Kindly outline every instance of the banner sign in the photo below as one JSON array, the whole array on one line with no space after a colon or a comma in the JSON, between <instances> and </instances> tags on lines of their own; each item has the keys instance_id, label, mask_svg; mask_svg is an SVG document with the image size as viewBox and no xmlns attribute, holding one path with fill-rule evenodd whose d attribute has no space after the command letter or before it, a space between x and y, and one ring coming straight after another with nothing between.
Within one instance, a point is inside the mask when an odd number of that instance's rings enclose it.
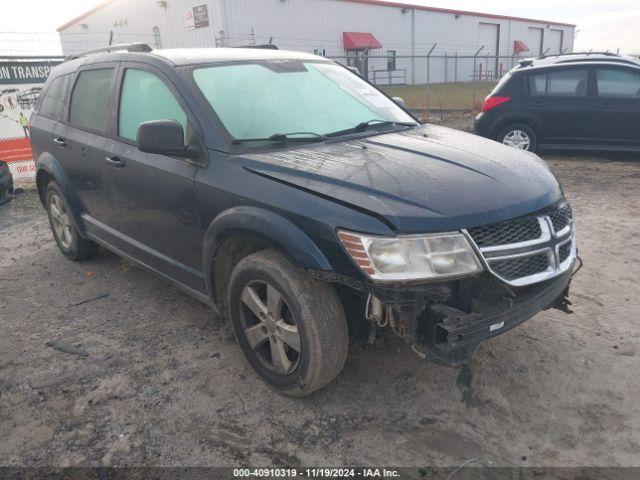
<instances>
[{"instance_id":1,"label":"banner sign","mask_svg":"<svg viewBox=\"0 0 640 480\"><path fill-rule=\"evenodd\" d=\"M0 63L0 161L7 162L14 178L27 178L35 176L35 166L30 145L28 128L30 117L43 86L52 68L62 61L5 61Z\"/></svg>"}]
</instances>

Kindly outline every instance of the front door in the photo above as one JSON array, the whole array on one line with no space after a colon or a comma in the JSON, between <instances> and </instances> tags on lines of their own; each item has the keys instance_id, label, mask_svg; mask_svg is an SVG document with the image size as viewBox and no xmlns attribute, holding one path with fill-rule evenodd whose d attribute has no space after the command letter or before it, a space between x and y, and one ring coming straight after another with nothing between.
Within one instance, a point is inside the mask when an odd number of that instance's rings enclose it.
<instances>
[{"instance_id":1,"label":"front door","mask_svg":"<svg viewBox=\"0 0 640 480\"><path fill-rule=\"evenodd\" d=\"M630 68L622 66L609 66L607 67L597 67L596 72L597 100L596 105L598 113L602 143L611 146L640 146L640 70L636 68Z\"/></svg>"},{"instance_id":2,"label":"front door","mask_svg":"<svg viewBox=\"0 0 640 480\"><path fill-rule=\"evenodd\" d=\"M178 121L183 127L188 140L192 141L191 117L184 103L170 81L162 73L144 65L124 62L117 81L120 89L114 128L116 141L112 142L106 160L107 169L105 179L119 206L120 214L114 233L122 238L126 252L155 270L177 280L192 289L201 292L205 291L201 261L201 249L204 233L196 205L194 185L199 166L185 159L140 152L135 145L138 127L144 121L170 119Z\"/></svg>"}]
</instances>

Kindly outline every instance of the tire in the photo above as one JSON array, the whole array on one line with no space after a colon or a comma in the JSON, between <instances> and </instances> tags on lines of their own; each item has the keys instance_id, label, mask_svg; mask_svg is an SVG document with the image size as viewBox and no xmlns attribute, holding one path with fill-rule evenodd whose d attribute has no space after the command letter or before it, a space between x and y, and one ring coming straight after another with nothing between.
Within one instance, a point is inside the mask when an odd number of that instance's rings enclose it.
<instances>
[{"instance_id":1,"label":"tire","mask_svg":"<svg viewBox=\"0 0 640 480\"><path fill-rule=\"evenodd\" d=\"M98 244L90 240L82 238L79 233L67 201L57 183L53 181L47 185L46 192L46 208L51 229L55 240L61 252L70 260L77 261L85 259L95 255L98 250Z\"/></svg>"},{"instance_id":2,"label":"tire","mask_svg":"<svg viewBox=\"0 0 640 480\"><path fill-rule=\"evenodd\" d=\"M343 368L348 352L348 329L343 307L336 292L330 285L317 282L304 270L294 265L274 250L265 250L246 257L237 264L231 275L228 293L229 313L237 340L248 362L264 382L281 394L294 397L305 396L323 387L335 378Z\"/></svg>"},{"instance_id":3,"label":"tire","mask_svg":"<svg viewBox=\"0 0 640 480\"><path fill-rule=\"evenodd\" d=\"M513 124L509 124L499 130L495 140L511 147L522 149L528 151L535 152L538 146L537 137L534 131L528 125L515 123ZM527 144L526 148L523 148L512 143L518 141L525 141L522 145ZM508 137L512 134L511 142L509 142Z\"/></svg>"}]
</instances>

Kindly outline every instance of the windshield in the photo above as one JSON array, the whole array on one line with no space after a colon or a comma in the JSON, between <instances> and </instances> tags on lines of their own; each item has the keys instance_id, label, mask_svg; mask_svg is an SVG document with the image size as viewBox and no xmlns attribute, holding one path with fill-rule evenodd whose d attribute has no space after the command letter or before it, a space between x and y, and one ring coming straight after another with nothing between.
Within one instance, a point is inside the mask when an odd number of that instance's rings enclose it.
<instances>
[{"instance_id":1,"label":"windshield","mask_svg":"<svg viewBox=\"0 0 640 480\"><path fill-rule=\"evenodd\" d=\"M337 64L286 60L224 65L199 68L193 72L195 82L220 119L226 129L234 139L259 139L296 132L307 132L312 136L325 135L354 128L363 122L377 121L415 123L415 121L392 101L362 79Z\"/></svg>"}]
</instances>

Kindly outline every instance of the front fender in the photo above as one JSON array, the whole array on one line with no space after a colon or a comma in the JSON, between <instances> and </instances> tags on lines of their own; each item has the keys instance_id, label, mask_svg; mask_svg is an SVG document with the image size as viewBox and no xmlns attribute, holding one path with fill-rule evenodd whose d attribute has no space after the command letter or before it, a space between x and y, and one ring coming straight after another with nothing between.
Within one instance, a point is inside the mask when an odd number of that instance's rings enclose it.
<instances>
[{"instance_id":1,"label":"front fender","mask_svg":"<svg viewBox=\"0 0 640 480\"><path fill-rule=\"evenodd\" d=\"M229 209L217 216L210 225L205 235L203 247L203 268L207 290L210 297L215 301L215 297L212 272L216 261L216 256L219 249L227 239L236 236L244 236L250 239L255 240L278 250L296 264L302 268L328 271L333 270L331 264L312 239L303 231L289 220L271 211L257 207L242 206Z\"/></svg>"},{"instance_id":2,"label":"front fender","mask_svg":"<svg viewBox=\"0 0 640 480\"><path fill-rule=\"evenodd\" d=\"M54 156L47 152L43 152L36 161L37 169L36 177L39 194L44 205L44 195L45 193L43 181L45 177L56 182L62 191L69 206L75 222L81 233L84 233L85 229L81 216L83 209L82 203L71 184L69 179L58 161Z\"/></svg>"}]
</instances>

